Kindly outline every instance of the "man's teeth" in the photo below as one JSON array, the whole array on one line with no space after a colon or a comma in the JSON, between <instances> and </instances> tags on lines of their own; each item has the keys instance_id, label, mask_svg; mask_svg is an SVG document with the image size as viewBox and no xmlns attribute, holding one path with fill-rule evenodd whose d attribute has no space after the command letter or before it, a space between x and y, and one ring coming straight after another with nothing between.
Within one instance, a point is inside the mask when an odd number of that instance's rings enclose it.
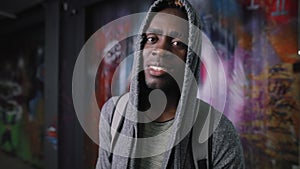
<instances>
[{"instance_id":1,"label":"man's teeth","mask_svg":"<svg viewBox=\"0 0 300 169\"><path fill-rule=\"evenodd\" d=\"M148 67L156 71L166 71L166 69L162 67L156 66L150 66Z\"/></svg>"}]
</instances>

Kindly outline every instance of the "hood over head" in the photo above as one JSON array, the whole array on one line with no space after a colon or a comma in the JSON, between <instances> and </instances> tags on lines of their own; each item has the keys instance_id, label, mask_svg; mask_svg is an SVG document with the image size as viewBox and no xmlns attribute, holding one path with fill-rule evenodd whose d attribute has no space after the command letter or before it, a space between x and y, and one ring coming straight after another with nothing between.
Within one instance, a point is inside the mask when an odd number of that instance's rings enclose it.
<instances>
[{"instance_id":1,"label":"hood over head","mask_svg":"<svg viewBox=\"0 0 300 169\"><path fill-rule=\"evenodd\" d=\"M134 123L137 132L138 124L140 123L147 122L144 117L144 111L136 109L142 105L146 99L148 102L148 95L145 97L145 82L143 60L142 54L145 41L144 40L144 36L152 19L156 14L152 12L159 12L166 8L180 8L181 10L186 12L188 28L188 35L186 44L187 46L186 56L183 79L180 98L172 127L170 127L172 138L170 138L170 146L169 150L180 142L190 131L196 119L199 108L199 104L197 101L197 93L200 67L201 39L201 23L194 9L188 1L184 0L158 0L153 3L148 12L143 24L140 29L140 33L137 42L132 72L132 76L129 95L130 95L126 113L127 118L138 123ZM178 17L180 24L183 19Z\"/></svg>"}]
</instances>

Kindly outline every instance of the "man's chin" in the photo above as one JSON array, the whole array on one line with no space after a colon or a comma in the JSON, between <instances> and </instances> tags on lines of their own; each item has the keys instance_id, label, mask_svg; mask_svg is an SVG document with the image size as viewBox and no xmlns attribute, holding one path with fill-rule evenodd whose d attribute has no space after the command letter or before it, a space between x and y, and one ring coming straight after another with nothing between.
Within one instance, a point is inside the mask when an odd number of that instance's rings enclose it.
<instances>
[{"instance_id":1,"label":"man's chin","mask_svg":"<svg viewBox=\"0 0 300 169\"><path fill-rule=\"evenodd\" d=\"M146 85L149 89L157 89L166 90L166 91L170 89L175 89L179 87L175 80L168 76L159 77L155 77L151 76L150 77L146 75L145 79Z\"/></svg>"},{"instance_id":2,"label":"man's chin","mask_svg":"<svg viewBox=\"0 0 300 169\"><path fill-rule=\"evenodd\" d=\"M163 86L161 84L155 83L148 83L146 82L147 87L151 89L162 89Z\"/></svg>"},{"instance_id":3,"label":"man's chin","mask_svg":"<svg viewBox=\"0 0 300 169\"><path fill-rule=\"evenodd\" d=\"M146 82L147 87L150 89L155 89L166 90L166 91L176 86L177 87L179 86L172 84L165 81L163 82Z\"/></svg>"}]
</instances>

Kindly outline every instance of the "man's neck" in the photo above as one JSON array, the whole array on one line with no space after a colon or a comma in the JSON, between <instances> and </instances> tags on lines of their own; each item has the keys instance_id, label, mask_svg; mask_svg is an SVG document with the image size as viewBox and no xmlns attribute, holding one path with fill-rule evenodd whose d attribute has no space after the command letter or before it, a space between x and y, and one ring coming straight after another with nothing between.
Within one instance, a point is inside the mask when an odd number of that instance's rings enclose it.
<instances>
[{"instance_id":1,"label":"man's neck","mask_svg":"<svg viewBox=\"0 0 300 169\"><path fill-rule=\"evenodd\" d=\"M166 96L167 100L167 103L164 112L154 121L159 122L163 122L168 121L174 118L176 113L177 108L180 97L180 91L177 91L176 89L174 90L165 90L164 92Z\"/></svg>"}]
</instances>

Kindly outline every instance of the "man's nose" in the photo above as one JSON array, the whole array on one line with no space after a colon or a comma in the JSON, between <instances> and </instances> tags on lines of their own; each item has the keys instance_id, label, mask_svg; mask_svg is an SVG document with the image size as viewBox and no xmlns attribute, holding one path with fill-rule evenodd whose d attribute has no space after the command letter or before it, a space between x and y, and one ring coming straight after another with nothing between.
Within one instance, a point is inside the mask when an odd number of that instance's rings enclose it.
<instances>
[{"instance_id":1,"label":"man's nose","mask_svg":"<svg viewBox=\"0 0 300 169\"><path fill-rule=\"evenodd\" d=\"M160 39L156 44L152 52L153 55L158 55L163 56L170 52L170 45L169 45L167 37L164 37Z\"/></svg>"}]
</instances>

